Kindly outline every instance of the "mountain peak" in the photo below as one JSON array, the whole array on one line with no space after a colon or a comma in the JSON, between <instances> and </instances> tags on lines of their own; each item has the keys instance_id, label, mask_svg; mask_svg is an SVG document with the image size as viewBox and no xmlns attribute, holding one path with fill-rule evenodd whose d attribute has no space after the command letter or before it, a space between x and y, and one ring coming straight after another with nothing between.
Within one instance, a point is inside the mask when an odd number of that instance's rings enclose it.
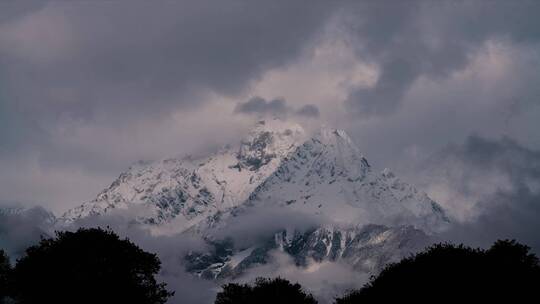
<instances>
[{"instance_id":1,"label":"mountain peak","mask_svg":"<svg viewBox=\"0 0 540 304\"><path fill-rule=\"evenodd\" d=\"M352 143L352 142L345 130L333 128L325 124L320 128L319 133L320 136L326 138L332 138L337 137Z\"/></svg>"},{"instance_id":2,"label":"mountain peak","mask_svg":"<svg viewBox=\"0 0 540 304\"><path fill-rule=\"evenodd\" d=\"M281 159L287 155L293 149L303 141L305 137L305 131L301 126L295 123L290 123L276 118L276 119L258 121L255 126L245 139L241 143L237 156L240 166L254 171L269 163L274 159Z\"/></svg>"},{"instance_id":3,"label":"mountain peak","mask_svg":"<svg viewBox=\"0 0 540 304\"><path fill-rule=\"evenodd\" d=\"M137 220L144 223L159 224L173 221L180 232L206 222L217 222L219 217L241 206L248 206L268 202L316 215L323 215L337 222L347 222L392 224L391 219L403 219L399 223L411 224L423 228L429 228L440 219L438 206L424 194L396 178L387 170L380 174L373 172L367 161L345 131L324 126L310 138L299 124L275 118L257 122L249 134L238 144L222 150L206 158L192 161L174 159L135 164L92 201L70 211L63 216L70 222L82 217L139 206L144 207L148 212Z\"/></svg>"},{"instance_id":4,"label":"mountain peak","mask_svg":"<svg viewBox=\"0 0 540 304\"><path fill-rule=\"evenodd\" d=\"M274 118L270 119L261 120L257 121L249 134L256 134L264 132L281 133L285 133L289 135L296 133L301 134L305 133L304 129L297 123L288 121L278 118Z\"/></svg>"},{"instance_id":5,"label":"mountain peak","mask_svg":"<svg viewBox=\"0 0 540 304\"><path fill-rule=\"evenodd\" d=\"M422 192L402 181L387 169L380 173L374 172L357 147L345 131L324 126L312 136L308 136L299 124L276 118L258 121L245 138L206 157L198 159L169 159L153 162L136 163L93 200L67 212L61 219L61 223L69 224L84 217L118 214L130 221L143 224L153 233L164 234L184 232L199 234L217 248L210 253L188 254L189 271L205 277L231 277L260 262L265 263L269 251L276 249L290 255L298 265L305 265L305 261L341 261L358 270L370 271L407 254L408 250L423 245L429 237L447 222L443 209ZM239 221L265 226L269 222L259 222L259 215L266 216L275 228L254 243L247 242L238 248L228 241L220 242L220 236L230 237ZM307 229L294 230L289 220L280 217L287 215L303 216L301 227L314 226ZM222 231L229 231L229 235L224 235Z\"/></svg>"},{"instance_id":6,"label":"mountain peak","mask_svg":"<svg viewBox=\"0 0 540 304\"><path fill-rule=\"evenodd\" d=\"M320 140L323 144L333 146L337 146L346 147L358 155L360 153L358 148L346 132L345 130L328 127L330 126L323 125L320 129L315 135L314 138Z\"/></svg>"}]
</instances>

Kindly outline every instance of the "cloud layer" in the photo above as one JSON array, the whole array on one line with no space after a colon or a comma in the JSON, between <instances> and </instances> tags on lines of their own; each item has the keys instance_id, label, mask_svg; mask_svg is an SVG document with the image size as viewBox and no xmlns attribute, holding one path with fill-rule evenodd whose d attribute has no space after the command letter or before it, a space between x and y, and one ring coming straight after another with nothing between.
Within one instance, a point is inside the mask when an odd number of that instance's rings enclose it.
<instances>
[{"instance_id":1,"label":"cloud layer","mask_svg":"<svg viewBox=\"0 0 540 304\"><path fill-rule=\"evenodd\" d=\"M498 1L493 2L471 1L465 3L447 2L436 4L421 1L396 4L391 8L381 3L363 3L344 14L349 17L346 22L352 30L356 43L355 47L360 58L377 62L381 71L375 87L352 90L346 102L361 114L372 115L382 115L394 112L416 81L422 78L436 79L445 77L466 67L477 52L481 51L486 42L495 40L504 40L516 45L538 44L540 40L540 25L537 16L538 3L524 1L517 3Z\"/></svg>"},{"instance_id":2,"label":"cloud layer","mask_svg":"<svg viewBox=\"0 0 540 304\"><path fill-rule=\"evenodd\" d=\"M254 96L245 102L241 102L236 105L234 112L243 114L254 115L258 117L278 117L285 119L289 116L296 116L308 118L317 118L320 116L320 112L317 106L311 104L305 105L297 109L288 106L287 101L283 98L279 98L268 100L258 96Z\"/></svg>"},{"instance_id":3,"label":"cloud layer","mask_svg":"<svg viewBox=\"0 0 540 304\"><path fill-rule=\"evenodd\" d=\"M531 241L536 235L537 202L536 151L540 150L540 85L540 4L536 1L474 1L452 2L410 1L400 4L388 1L243 1L228 3L189 0L151 5L145 1L85 2L43 1L10 1L0 3L0 189L0 201L44 206L58 213L92 198L133 161L189 154L205 154L223 144L238 140L257 116L275 115L346 129L375 168L390 167L413 182L451 168L438 185L423 184L438 199L448 203L457 219L473 214L477 221L497 220L505 207L513 217L532 224L520 227L513 220L506 225L482 225L495 236L511 230ZM456 145L445 152L444 162L427 163L428 170L420 171L415 166L450 144Z\"/></svg>"},{"instance_id":4,"label":"cloud layer","mask_svg":"<svg viewBox=\"0 0 540 304\"><path fill-rule=\"evenodd\" d=\"M481 246L487 246L497 239L507 238L516 239L531 246L536 252L540 252L540 243L538 237L540 210L540 151L526 148L507 138L493 140L471 135L463 144L448 146L433 156L423 166L426 180L425 184L432 197L445 206L454 219L454 228L447 232L447 237Z\"/></svg>"}]
</instances>

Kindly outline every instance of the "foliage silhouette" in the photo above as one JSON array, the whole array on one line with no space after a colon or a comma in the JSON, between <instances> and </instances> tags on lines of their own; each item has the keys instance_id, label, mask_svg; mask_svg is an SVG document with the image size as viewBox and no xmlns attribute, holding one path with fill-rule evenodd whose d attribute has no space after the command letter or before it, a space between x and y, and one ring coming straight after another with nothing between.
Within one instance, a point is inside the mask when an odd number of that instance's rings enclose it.
<instances>
[{"instance_id":1,"label":"foliage silhouette","mask_svg":"<svg viewBox=\"0 0 540 304\"><path fill-rule=\"evenodd\" d=\"M251 304L255 303L260 304L273 304L277 303L284 304L316 304L317 302L311 294L306 294L298 283L293 284L286 280L278 277L273 279L257 278L254 285L240 284L231 283L223 286L223 290L217 294L215 304Z\"/></svg>"},{"instance_id":2,"label":"foliage silhouette","mask_svg":"<svg viewBox=\"0 0 540 304\"><path fill-rule=\"evenodd\" d=\"M511 303L526 302L539 302L540 282L540 268L538 258L533 254L529 253L530 248L513 241L501 240L494 243L489 250L473 249L462 245L440 244L432 246L425 251L388 266L376 277L372 277L371 281L359 290L350 293L341 298L336 300L335 304L370 303L383 303L392 301L407 302L467 302L478 301L484 303L506 301Z\"/></svg>"},{"instance_id":3,"label":"foliage silhouette","mask_svg":"<svg viewBox=\"0 0 540 304\"><path fill-rule=\"evenodd\" d=\"M7 255L3 250L0 250L0 303L3 303L6 297L10 295L9 290L9 285L8 287L11 271L11 267L8 256Z\"/></svg>"},{"instance_id":4,"label":"foliage silhouette","mask_svg":"<svg viewBox=\"0 0 540 304\"><path fill-rule=\"evenodd\" d=\"M122 240L112 231L99 228L81 229L75 232L57 232L56 238L42 239L40 243L27 249L25 256L18 260L14 268L12 277L14 296L18 303L24 304L45 303L56 303L60 304L69 303L110 303L151 304L165 303L172 294L165 289L165 284L156 282L155 276L160 269L160 262L156 255L145 252L127 239Z\"/></svg>"}]
</instances>

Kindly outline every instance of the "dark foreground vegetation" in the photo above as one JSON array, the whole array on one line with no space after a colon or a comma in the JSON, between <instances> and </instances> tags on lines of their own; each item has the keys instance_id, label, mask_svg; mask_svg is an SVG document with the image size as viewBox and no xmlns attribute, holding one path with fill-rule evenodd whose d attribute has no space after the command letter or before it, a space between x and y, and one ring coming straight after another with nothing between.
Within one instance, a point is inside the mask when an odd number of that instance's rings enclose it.
<instances>
[{"instance_id":1,"label":"dark foreground vegetation","mask_svg":"<svg viewBox=\"0 0 540 304\"><path fill-rule=\"evenodd\" d=\"M4 252L0 250L0 303L32 304L37 303L102 303L159 304L167 302L172 294L163 283L158 283L155 277L160 269L160 262L156 255L144 251L127 239L121 239L111 230L95 229L81 229L75 232L58 232L55 238L44 239L38 244L27 249L24 256L17 260L12 268ZM335 300L335 304L405 302L481 302L540 303L540 267L538 258L530 252L530 248L514 241L497 241L487 250L470 248L462 245L442 244L435 245L422 252L386 267L378 276L374 276L362 289L352 291ZM217 294L215 304L275 303L288 304L316 304L316 300L298 284L281 278L267 279L259 278L252 285L231 283L223 286L222 291Z\"/></svg>"},{"instance_id":2,"label":"dark foreground vegetation","mask_svg":"<svg viewBox=\"0 0 540 304\"><path fill-rule=\"evenodd\" d=\"M27 249L25 255L16 262L15 266L12 270L2 251L0 270L0 295L11 299L4 301L23 304L46 303L69 304L78 303L87 304L108 303L119 303L156 304L165 303L172 294L165 289L165 284L156 282L155 275L160 271L160 262L156 255L144 251L128 240L119 238L116 234L108 230L97 229L81 229L76 232L58 232L56 238L44 239L38 244Z\"/></svg>"},{"instance_id":3,"label":"dark foreground vegetation","mask_svg":"<svg viewBox=\"0 0 540 304\"><path fill-rule=\"evenodd\" d=\"M510 303L540 303L540 268L538 258L529 252L530 248L513 241L496 241L489 250L475 249L461 245L443 244L435 245L420 253L388 266L361 289L353 291L335 300L335 304L394 303L436 303L440 302L467 303L473 302L486 303L496 303L503 301ZM312 296L304 292L300 286L279 278L274 280L258 279L253 286L238 284L228 284L223 286L223 290L217 295L215 304L271 303L296 304L316 303Z\"/></svg>"},{"instance_id":4,"label":"dark foreground vegetation","mask_svg":"<svg viewBox=\"0 0 540 304\"><path fill-rule=\"evenodd\" d=\"M465 303L471 302L488 303L497 303L502 301L509 303L540 303L540 268L538 258L529 252L530 248L513 241L496 241L489 250L475 249L461 245L441 244L433 246L422 252L387 267L360 290L352 292L342 298L336 300L336 304L362 303L411 302L442 302Z\"/></svg>"},{"instance_id":5,"label":"dark foreground vegetation","mask_svg":"<svg viewBox=\"0 0 540 304\"><path fill-rule=\"evenodd\" d=\"M304 292L298 283L293 284L286 280L281 278L269 279L257 278L253 286L245 284L227 284L223 286L223 290L216 296L215 304L249 304L253 303L266 304L283 303L316 304L317 302L312 295Z\"/></svg>"}]
</instances>

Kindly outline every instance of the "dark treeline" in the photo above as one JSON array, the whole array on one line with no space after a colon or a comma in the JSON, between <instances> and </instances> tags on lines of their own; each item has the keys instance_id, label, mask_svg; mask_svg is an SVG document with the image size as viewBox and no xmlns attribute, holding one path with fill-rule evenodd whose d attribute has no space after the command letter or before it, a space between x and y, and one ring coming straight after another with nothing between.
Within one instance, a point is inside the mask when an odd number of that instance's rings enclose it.
<instances>
[{"instance_id":1,"label":"dark treeline","mask_svg":"<svg viewBox=\"0 0 540 304\"><path fill-rule=\"evenodd\" d=\"M24 256L17 260L12 267L6 254L0 250L0 303L19 303L23 304L44 303L124 303L157 304L166 303L173 293L167 290L165 284L157 282L155 276L160 270L160 262L156 255L144 251L127 239L121 239L111 230L95 229L81 229L75 232L58 232L55 238L44 239L38 244L27 249ZM387 267L359 290L353 290L335 299L335 304L403 302L470 302L474 300L481 302L539 302L540 278L540 267L538 258L530 252L530 248L514 241L496 241L488 250L470 248L462 245L438 244ZM293 283L281 278L267 279L259 278L252 284L225 284L216 297L215 304L275 303L290 304L316 304L316 300L297 283Z\"/></svg>"},{"instance_id":2,"label":"dark treeline","mask_svg":"<svg viewBox=\"0 0 540 304\"><path fill-rule=\"evenodd\" d=\"M27 249L24 256L16 261L15 266L11 268L6 256L2 253L0 260L0 292L4 302L25 304L44 303L70 304L75 303L106 303L124 303L157 304L165 303L172 293L166 290L165 285L156 281L155 276L160 271L160 262L156 255L144 251L127 239L120 239L113 231L97 228L81 229L75 232L57 232L56 238L42 239L38 244Z\"/></svg>"},{"instance_id":3,"label":"dark treeline","mask_svg":"<svg viewBox=\"0 0 540 304\"><path fill-rule=\"evenodd\" d=\"M490 303L506 302L511 303L540 303L540 269L538 257L529 252L530 248L514 241L496 241L489 250L475 249L461 245L443 244L435 245L415 255L388 266L361 289L350 293L343 297L336 300L336 304L362 303L413 302L429 303L440 302L467 303L471 302Z\"/></svg>"},{"instance_id":4,"label":"dark treeline","mask_svg":"<svg viewBox=\"0 0 540 304\"><path fill-rule=\"evenodd\" d=\"M233 283L224 285L222 291L216 295L215 304L246 304L257 303L262 304L285 303L312 304L318 303L311 294L307 294L298 283L293 284L286 280L281 278L267 279L257 278L253 286L246 284L237 284Z\"/></svg>"},{"instance_id":5,"label":"dark treeline","mask_svg":"<svg viewBox=\"0 0 540 304\"><path fill-rule=\"evenodd\" d=\"M398 302L409 303L435 303L442 302L467 303L475 301L481 303L496 303L503 301L510 303L538 303L540 299L540 268L538 258L529 252L530 248L513 241L497 241L489 250L475 249L461 245L443 244L434 245L422 252L394 264L388 265L379 275L374 277L359 290L354 290L335 300L335 304L394 303ZM240 284L227 284L217 296L214 304L274 303L295 304L307 304L316 303L312 296L304 292L300 286L279 278L272 280L257 280L253 286Z\"/></svg>"}]
</instances>

